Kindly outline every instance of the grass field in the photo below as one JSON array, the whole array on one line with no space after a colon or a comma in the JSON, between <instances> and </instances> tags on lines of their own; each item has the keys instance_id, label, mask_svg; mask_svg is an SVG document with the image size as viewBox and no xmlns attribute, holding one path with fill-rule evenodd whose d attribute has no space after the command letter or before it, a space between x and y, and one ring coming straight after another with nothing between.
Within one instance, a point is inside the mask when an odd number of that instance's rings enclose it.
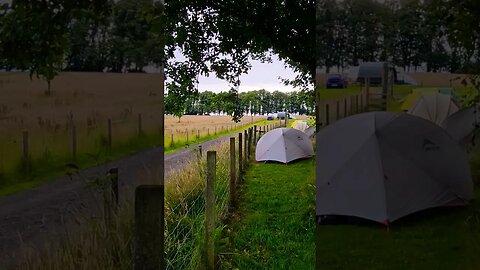
<instances>
[{"instance_id":1,"label":"grass field","mask_svg":"<svg viewBox=\"0 0 480 270\"><path fill-rule=\"evenodd\" d=\"M46 83L35 78L31 81L27 73L0 73L0 196L26 189L58 176L64 175L66 164L75 164L82 168L91 166L134 153L147 148L159 145L161 127L160 122L160 86L162 82L160 76L155 74L68 73L61 73L52 83L53 94L49 97L44 94ZM245 117L236 125L229 116L183 116L180 121L172 116L165 116L165 134L164 141L167 153L188 145L217 137L232 132L252 123L264 119L262 116ZM29 156L30 170L26 172L22 160L23 152L22 131L29 131ZM77 155L73 158L73 125L76 130L76 139ZM108 119L111 119L112 147L108 146ZM141 113L141 134L139 128L139 117Z\"/></svg>"},{"instance_id":2,"label":"grass field","mask_svg":"<svg viewBox=\"0 0 480 270\"><path fill-rule=\"evenodd\" d=\"M225 239L228 244L221 249L220 253L223 253L223 269L313 269L315 262L315 227L314 223L315 195L314 178L315 164L313 159L291 163L287 165L274 163L254 163L244 177L245 181L242 185L239 208L236 215L230 223L229 233Z\"/></svg>"},{"instance_id":3,"label":"grass field","mask_svg":"<svg viewBox=\"0 0 480 270\"><path fill-rule=\"evenodd\" d=\"M461 269L470 270L479 269L480 265L480 226L479 221L474 219L479 217L480 204L477 202L469 208L450 212L446 211L433 213L429 215L424 213L393 224L388 232L381 226L356 226L350 225L318 226L316 235L317 247L317 269L333 270L340 269L378 270L383 269L410 269L414 270L433 269ZM473 216L472 220L468 221L469 216ZM477 199L480 194L477 189Z\"/></svg>"}]
</instances>

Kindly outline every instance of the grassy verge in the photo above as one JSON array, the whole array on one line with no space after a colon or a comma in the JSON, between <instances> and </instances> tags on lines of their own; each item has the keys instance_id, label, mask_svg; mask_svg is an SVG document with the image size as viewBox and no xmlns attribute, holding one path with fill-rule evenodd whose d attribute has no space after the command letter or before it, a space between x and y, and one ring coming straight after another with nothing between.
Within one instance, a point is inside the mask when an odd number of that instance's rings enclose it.
<instances>
[{"instance_id":1,"label":"grassy verge","mask_svg":"<svg viewBox=\"0 0 480 270\"><path fill-rule=\"evenodd\" d=\"M127 140L116 143L111 149L107 145L105 135L97 135L92 136L95 143L96 150L85 153L80 153L75 161L68 155L55 155L50 152L45 152L39 157L31 160L31 173L24 173L21 160L18 160L13 171L7 173L0 171L0 196L4 196L32 188L55 179L64 175L69 169L68 164L74 164L75 167L82 169L98 165L130 155L135 154L147 149L158 147L161 137L157 135L147 134L132 137ZM210 135L197 138L193 137L188 141L177 141L173 144L169 143L165 143L165 150L166 154L171 153L191 145L200 143L243 130L254 125L261 125L278 121L269 121L263 120L234 129L221 131ZM170 138L164 138L165 141Z\"/></svg>"},{"instance_id":2,"label":"grassy verge","mask_svg":"<svg viewBox=\"0 0 480 270\"><path fill-rule=\"evenodd\" d=\"M479 218L478 213L480 206L477 200L474 205L466 209L449 212L437 212L429 215L424 212L393 224L388 233L383 227L367 226L339 225L331 226L317 226L317 257L318 269L332 270L337 269L420 269L479 269L480 263L480 225L475 218ZM480 193L477 189L477 199Z\"/></svg>"},{"instance_id":3,"label":"grassy verge","mask_svg":"<svg viewBox=\"0 0 480 270\"><path fill-rule=\"evenodd\" d=\"M259 163L253 164L244 177L245 181L242 185L242 192L237 212L230 222L230 226L224 240L228 243L220 250L223 258L223 268L228 269L313 269L315 261L314 223L315 203L314 172L315 165L314 160L305 160L286 165L273 163L269 164Z\"/></svg>"},{"instance_id":4,"label":"grassy verge","mask_svg":"<svg viewBox=\"0 0 480 270\"><path fill-rule=\"evenodd\" d=\"M320 96L320 99L323 100L333 99L356 94L360 93L362 87L358 86L353 86L351 85L346 88L338 89L329 89L321 87L317 88L317 91Z\"/></svg>"},{"instance_id":5,"label":"grassy verge","mask_svg":"<svg viewBox=\"0 0 480 270\"><path fill-rule=\"evenodd\" d=\"M26 248L24 256L19 269L33 270L70 269L132 269L134 245L133 238L133 205L127 204L120 208L111 227L107 228L102 220L85 219L79 231L69 232L66 240L60 244L60 248L52 248L41 254L36 250ZM176 181L168 181L165 187L165 235L166 269L201 269L202 261L203 227L205 206L203 192L205 181L206 158L204 157L200 160L194 160L182 170L170 177ZM216 147L217 154L216 179L216 231L219 239L223 228L223 221L227 215L229 196L229 144L221 144Z\"/></svg>"}]
</instances>

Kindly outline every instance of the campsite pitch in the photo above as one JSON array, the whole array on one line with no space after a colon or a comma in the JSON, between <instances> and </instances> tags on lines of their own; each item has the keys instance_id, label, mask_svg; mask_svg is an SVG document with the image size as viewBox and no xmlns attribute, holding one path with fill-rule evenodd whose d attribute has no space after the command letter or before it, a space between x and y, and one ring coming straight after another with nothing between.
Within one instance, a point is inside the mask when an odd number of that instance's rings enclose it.
<instances>
[{"instance_id":1,"label":"campsite pitch","mask_svg":"<svg viewBox=\"0 0 480 270\"><path fill-rule=\"evenodd\" d=\"M229 233L227 237L228 246L221 248L220 253L225 257L223 269L314 269L315 261L314 255L315 251L314 229L315 199L314 174L315 164L313 159L291 163L287 165L276 163L254 163L244 177L245 181L242 185L242 193L239 200L240 204L236 215L230 223Z\"/></svg>"},{"instance_id":2,"label":"campsite pitch","mask_svg":"<svg viewBox=\"0 0 480 270\"><path fill-rule=\"evenodd\" d=\"M389 232L381 226L361 226L347 225L317 226L317 269L326 269L330 270L343 269L367 269L371 270L390 269L433 269L442 270L453 269L472 270L477 269L480 264L480 224L478 224L478 210L480 206L478 200L474 206L462 210L422 213L394 223ZM480 190L477 189L477 198L480 194Z\"/></svg>"}]
</instances>

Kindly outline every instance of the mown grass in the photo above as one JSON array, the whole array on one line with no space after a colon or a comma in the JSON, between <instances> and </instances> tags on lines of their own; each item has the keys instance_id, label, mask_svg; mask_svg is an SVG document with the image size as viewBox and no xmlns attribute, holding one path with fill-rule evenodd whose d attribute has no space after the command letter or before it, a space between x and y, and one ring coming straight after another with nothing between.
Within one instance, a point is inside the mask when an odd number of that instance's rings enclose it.
<instances>
[{"instance_id":1,"label":"mown grass","mask_svg":"<svg viewBox=\"0 0 480 270\"><path fill-rule=\"evenodd\" d=\"M315 261L315 227L314 223L315 203L314 172L315 165L314 160L305 160L286 165L274 163L254 163L244 177L245 181L242 185L242 193L236 215L230 222L229 233L225 235L226 245L221 249L224 269L313 269Z\"/></svg>"},{"instance_id":2,"label":"mown grass","mask_svg":"<svg viewBox=\"0 0 480 270\"><path fill-rule=\"evenodd\" d=\"M479 216L480 205L477 200L470 208L451 210L424 212L393 223L389 232L383 226L362 226L346 225L318 226L316 235L317 247L317 269L333 270L338 269L367 269L371 270L382 269L467 269L480 269L480 225L478 220ZM477 199L480 195L477 188Z\"/></svg>"},{"instance_id":3,"label":"mown grass","mask_svg":"<svg viewBox=\"0 0 480 270\"><path fill-rule=\"evenodd\" d=\"M71 165L80 169L86 168L98 165L130 155L135 154L147 149L158 147L159 143L162 139L158 133L144 133L140 135L132 135L123 140L116 141L112 147L108 147L106 136L101 132L90 134L88 138L93 141L87 152L80 152L74 160L69 152L70 145L67 143L59 146L60 151L44 151L30 159L30 171L26 173L20 157L10 157L7 161L12 163L8 170L4 167L0 169L0 196L4 196L32 188L55 179L64 175L71 169ZM227 129L199 137L192 135L188 141L184 138L177 139L172 145L169 137L163 138L165 142L165 150L166 154L173 152L191 145L197 144L229 134L238 132L254 125L262 125L275 122L263 120L254 123L239 127L235 129ZM20 154L21 148L18 145L9 152L16 151ZM50 143L55 144L55 138Z\"/></svg>"},{"instance_id":4,"label":"mown grass","mask_svg":"<svg viewBox=\"0 0 480 270\"><path fill-rule=\"evenodd\" d=\"M26 247L23 260L20 262L19 269L38 270L89 269L132 269L134 252L133 219L134 213L132 204L128 203L119 208L111 226L106 227L103 220L82 219L82 226L76 231L65 230L69 232L65 241L61 242L58 248L52 248L42 253ZM181 170L171 176L172 181L167 181L165 188L165 246L166 264L165 269L202 269L203 233L204 211L205 207L204 196L206 157L193 160ZM214 148L217 152L216 181L216 234L218 240L222 232L223 224L228 211L229 193L229 145L225 143Z\"/></svg>"},{"instance_id":5,"label":"mown grass","mask_svg":"<svg viewBox=\"0 0 480 270\"><path fill-rule=\"evenodd\" d=\"M360 93L361 89L362 88L358 85L350 85L346 88L336 89L329 89L322 87L317 87L317 93L319 96L321 100L325 100L338 98L340 97L352 95Z\"/></svg>"}]
</instances>

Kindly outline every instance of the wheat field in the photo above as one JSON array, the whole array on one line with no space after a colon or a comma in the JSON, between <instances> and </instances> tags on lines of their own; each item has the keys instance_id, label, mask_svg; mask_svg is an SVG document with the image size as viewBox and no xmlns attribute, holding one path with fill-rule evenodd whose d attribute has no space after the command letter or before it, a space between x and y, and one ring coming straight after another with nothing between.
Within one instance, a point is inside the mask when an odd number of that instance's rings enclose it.
<instances>
[{"instance_id":1,"label":"wheat field","mask_svg":"<svg viewBox=\"0 0 480 270\"><path fill-rule=\"evenodd\" d=\"M78 154L97 155L108 141L109 119L110 124L112 147L125 148L128 143L130 148L143 148L156 145L162 128L161 121L160 99L162 79L159 74L70 73L60 73L52 83L52 93L49 97L45 93L47 83L34 77L30 80L29 73L0 73L0 186L2 173L18 170L23 154L23 132L28 130L29 156L34 160L50 160L50 163L58 163L69 159L73 153L73 143L75 139ZM220 133L224 133L265 118L261 116L245 116L240 123L234 123L229 116L192 116L188 115L181 118L180 123L176 117L165 116L165 146L170 147ZM140 133L143 137L138 141Z\"/></svg>"}]
</instances>

